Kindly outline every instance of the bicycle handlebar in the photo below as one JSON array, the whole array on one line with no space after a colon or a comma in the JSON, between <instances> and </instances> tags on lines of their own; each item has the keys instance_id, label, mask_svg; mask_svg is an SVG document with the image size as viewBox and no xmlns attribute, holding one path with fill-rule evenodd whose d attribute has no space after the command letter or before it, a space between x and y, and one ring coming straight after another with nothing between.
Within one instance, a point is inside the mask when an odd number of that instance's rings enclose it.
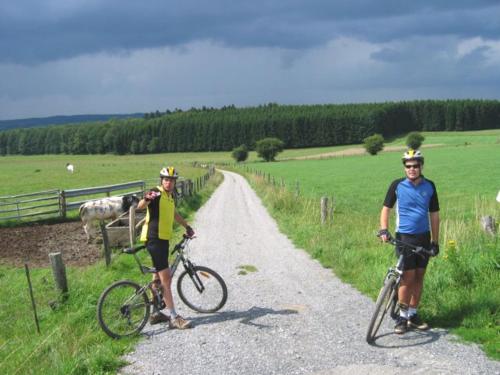
<instances>
[{"instance_id":1,"label":"bicycle handlebar","mask_svg":"<svg viewBox=\"0 0 500 375\"><path fill-rule=\"evenodd\" d=\"M140 244L130 247L124 248L123 247L122 252L128 254L135 254L146 247L146 245L144 244ZM179 249L184 248L184 247L187 242L196 237L190 237L185 234L183 234L183 238L180 242L175 245L173 250L172 252L178 251Z\"/></svg>"},{"instance_id":2,"label":"bicycle handlebar","mask_svg":"<svg viewBox=\"0 0 500 375\"><path fill-rule=\"evenodd\" d=\"M422 253L424 253L428 255L433 255L433 252L428 249L424 248L424 247L411 244L398 240L394 238L391 238L388 242L395 246L400 245L398 246L403 246L408 249L417 254Z\"/></svg>"},{"instance_id":3,"label":"bicycle handlebar","mask_svg":"<svg viewBox=\"0 0 500 375\"><path fill-rule=\"evenodd\" d=\"M138 245L126 248L123 248L122 251L124 253L130 254L134 254L143 249L146 247L144 244L139 244L141 245Z\"/></svg>"}]
</instances>

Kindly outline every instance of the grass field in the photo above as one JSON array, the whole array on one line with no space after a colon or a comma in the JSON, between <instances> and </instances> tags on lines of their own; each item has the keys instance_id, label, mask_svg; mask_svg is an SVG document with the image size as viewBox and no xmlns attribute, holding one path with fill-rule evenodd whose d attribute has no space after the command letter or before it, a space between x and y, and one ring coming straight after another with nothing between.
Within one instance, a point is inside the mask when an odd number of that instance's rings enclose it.
<instances>
[{"instance_id":1,"label":"grass field","mask_svg":"<svg viewBox=\"0 0 500 375\"><path fill-rule=\"evenodd\" d=\"M97 300L102 291L113 282L122 279L127 279L145 283L150 278L140 273L132 256L115 254L110 268L106 268L104 261L88 267L66 267L70 295L67 303L57 304L53 310L48 303L59 300L54 290L52 271L45 268L31 269L31 275L40 323L41 335L36 332L24 269L0 265L0 283L2 291L2 298L0 302L0 374L114 374L123 363L119 356L131 350L139 338L114 340L105 335L98 325L96 315ZM189 220L195 212L207 199L222 179L221 174L216 174L201 192L189 200L185 200L179 210L182 215ZM150 264L148 252L143 251L138 254L145 260L144 264ZM178 242L182 233L177 229L173 242Z\"/></svg>"},{"instance_id":2,"label":"grass field","mask_svg":"<svg viewBox=\"0 0 500 375\"><path fill-rule=\"evenodd\" d=\"M480 215L492 215L500 222L500 205L494 199L500 187L499 171L500 131L458 133L425 133L427 144L440 144L444 146L424 150L427 162L424 173L436 183L441 203L442 233L441 238L442 254L430 264L421 312L433 325L448 327L465 339L481 344L490 357L500 359L500 245L497 238L483 234L478 223ZM392 180L401 176L400 152L384 152L374 157L365 155L317 160L262 163L252 151L247 166L270 173L278 180L282 177L291 191L276 190L258 179L254 180L254 185L283 230L296 244L305 249L344 280L373 298L387 268L394 260L390 248L377 242L373 234L378 228L378 216L387 187ZM42 335L36 334L28 297L24 270L0 265L0 286L3 291L0 307L0 373L16 374L87 374L114 373L121 364L120 355L132 349L137 339L115 341L108 338L98 328L95 316L97 298L106 285L120 278L140 279L131 259L121 256L114 259L112 267L107 270L102 262L88 268L67 268L71 294L69 302L51 310L47 303L55 298L50 269L33 269L32 275L39 304ZM232 161L229 152L216 153L190 153L132 156L94 155L90 156L47 155L23 157L0 157L0 196L58 188L62 189L104 185L156 177L161 166L167 164L176 165L182 175L192 179L205 172L190 165L192 161L228 163ZM336 205L333 223L321 226L319 222L319 198L323 195L334 196ZM343 146L300 150L287 150L279 155L278 160L301 156L322 154L347 148ZM185 215L191 215L215 188L214 183L182 210ZM75 173L71 176L64 167L68 161L75 165ZM300 199L294 197L295 180L300 180ZM404 145L402 138L393 140L388 145ZM455 240L455 246L447 245L449 240Z\"/></svg>"},{"instance_id":3,"label":"grass field","mask_svg":"<svg viewBox=\"0 0 500 375\"><path fill-rule=\"evenodd\" d=\"M487 214L500 219L500 204L494 200L500 188L498 173L500 169L500 131L469 133L449 134L427 134L427 143L443 143L442 147L424 149L426 159L424 174L436 183L441 207L441 255L430 263L422 304L421 313L433 325L450 328L464 339L482 344L487 354L500 360L500 244L497 236L485 235L480 226L480 217ZM288 188L283 190L272 187L261 178L253 178L254 185L285 233L299 246L307 250L344 280L363 292L375 297L386 269L395 260L389 246L380 244L374 235L379 226L378 221L383 200L391 180L404 176L400 158L402 152L388 152L374 156L364 155L323 160L291 161L272 163L249 163L248 167L269 174L279 181L283 178ZM320 223L319 200L321 196L335 197L334 220L323 227ZM296 181L300 183L300 199L294 196ZM393 143L400 145L403 139Z\"/></svg>"},{"instance_id":4,"label":"grass field","mask_svg":"<svg viewBox=\"0 0 500 375\"><path fill-rule=\"evenodd\" d=\"M25 156L8 156L0 157L0 176L2 176L0 187L0 196L21 194L54 189L65 189L98 186L155 178L163 165L174 165L178 168L181 175L192 179L203 173L200 169L191 167L193 162L206 163L233 163L230 152L206 152L204 153L178 153L143 155L127 155L123 156L109 155L47 155ZM421 133L427 137L425 144L442 144L450 146L458 146L463 145L467 142L474 146L478 144L495 144L499 145L500 131L496 130L473 132L453 132ZM324 154L360 146L341 146L286 150L277 156L277 161L298 157ZM387 146L404 145L404 138L398 138L387 142ZM249 153L248 163L261 162L255 151ZM65 167L68 162L74 164L75 168L74 174L68 173ZM378 156L386 155L382 153Z\"/></svg>"}]
</instances>

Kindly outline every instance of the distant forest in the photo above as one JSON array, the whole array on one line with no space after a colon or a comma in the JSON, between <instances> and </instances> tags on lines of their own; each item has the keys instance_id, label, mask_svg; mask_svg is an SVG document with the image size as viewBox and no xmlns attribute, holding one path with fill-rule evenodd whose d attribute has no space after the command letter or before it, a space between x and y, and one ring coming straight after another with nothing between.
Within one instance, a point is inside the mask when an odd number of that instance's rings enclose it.
<instances>
[{"instance_id":1,"label":"distant forest","mask_svg":"<svg viewBox=\"0 0 500 375\"><path fill-rule=\"evenodd\" d=\"M0 131L5 130L19 128L41 127L49 125L56 125L69 124L80 125L84 123L102 121L106 121L117 118L141 118L145 116L143 113L133 113L131 114L107 114L85 115L65 115L36 118L31 118L8 120L0 120ZM147 116L151 116L148 113Z\"/></svg>"},{"instance_id":2,"label":"distant forest","mask_svg":"<svg viewBox=\"0 0 500 375\"><path fill-rule=\"evenodd\" d=\"M251 149L257 140L267 137L277 137L284 141L286 148L296 148L326 146L361 143L365 137L378 133L387 138L413 131L458 131L500 128L500 100L427 100L419 101L334 105L280 105L272 103L256 107L240 108L229 106L217 109L207 108L149 113L142 118L126 119L115 119L105 122L83 124L78 127L67 125L0 131L0 155L24 154L100 154L104 153L129 154L206 151L228 151L245 143Z\"/></svg>"}]
</instances>

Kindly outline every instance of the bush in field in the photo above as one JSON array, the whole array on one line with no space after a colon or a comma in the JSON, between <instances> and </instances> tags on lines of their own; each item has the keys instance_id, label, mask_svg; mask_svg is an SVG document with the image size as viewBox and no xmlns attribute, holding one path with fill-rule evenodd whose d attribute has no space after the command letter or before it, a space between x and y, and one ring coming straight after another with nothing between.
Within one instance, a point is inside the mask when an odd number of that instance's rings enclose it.
<instances>
[{"instance_id":1,"label":"bush in field","mask_svg":"<svg viewBox=\"0 0 500 375\"><path fill-rule=\"evenodd\" d=\"M274 161L277 154L283 151L284 147L284 142L277 138L265 138L256 142L256 149L258 156L262 158L266 161Z\"/></svg>"},{"instance_id":2,"label":"bush in field","mask_svg":"<svg viewBox=\"0 0 500 375\"><path fill-rule=\"evenodd\" d=\"M246 145L244 144L242 144L242 145L233 149L231 155L233 159L235 159L236 162L241 162L245 161L248 157L248 149Z\"/></svg>"},{"instance_id":3,"label":"bush in field","mask_svg":"<svg viewBox=\"0 0 500 375\"><path fill-rule=\"evenodd\" d=\"M406 145L411 149L415 150L419 149L425 139L425 137L418 132L410 132L407 137L406 141Z\"/></svg>"},{"instance_id":4,"label":"bush in field","mask_svg":"<svg viewBox=\"0 0 500 375\"><path fill-rule=\"evenodd\" d=\"M374 134L374 135L367 137L363 140L364 142L364 146L368 153L372 155L376 155L379 151L383 150L384 144L384 139L382 135L378 134Z\"/></svg>"}]
</instances>

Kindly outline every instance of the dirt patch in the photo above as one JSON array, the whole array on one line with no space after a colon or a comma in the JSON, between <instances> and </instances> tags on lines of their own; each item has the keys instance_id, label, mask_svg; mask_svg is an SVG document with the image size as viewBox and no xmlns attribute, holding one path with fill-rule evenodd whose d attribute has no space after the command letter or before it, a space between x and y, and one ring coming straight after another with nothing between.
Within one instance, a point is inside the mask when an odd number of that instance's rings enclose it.
<instances>
[{"instance_id":1,"label":"dirt patch","mask_svg":"<svg viewBox=\"0 0 500 375\"><path fill-rule=\"evenodd\" d=\"M359 155L363 155L368 154L365 149L366 148L360 147L354 147L343 150L325 153L313 155L302 156L286 159L281 160L296 160L317 159L321 159L337 157ZM408 149L406 146L386 146L383 151L400 151ZM442 146L442 144L431 144L427 145L422 145L422 148L426 148Z\"/></svg>"},{"instance_id":2,"label":"dirt patch","mask_svg":"<svg viewBox=\"0 0 500 375\"><path fill-rule=\"evenodd\" d=\"M102 258L102 244L87 244L86 238L81 222L67 222L69 223L45 224L37 224L28 226L9 228L0 228L0 263L17 266L22 266L26 261L30 266L43 267L50 265L48 254L52 252L61 252L65 265L82 266L91 264Z\"/></svg>"}]
</instances>

